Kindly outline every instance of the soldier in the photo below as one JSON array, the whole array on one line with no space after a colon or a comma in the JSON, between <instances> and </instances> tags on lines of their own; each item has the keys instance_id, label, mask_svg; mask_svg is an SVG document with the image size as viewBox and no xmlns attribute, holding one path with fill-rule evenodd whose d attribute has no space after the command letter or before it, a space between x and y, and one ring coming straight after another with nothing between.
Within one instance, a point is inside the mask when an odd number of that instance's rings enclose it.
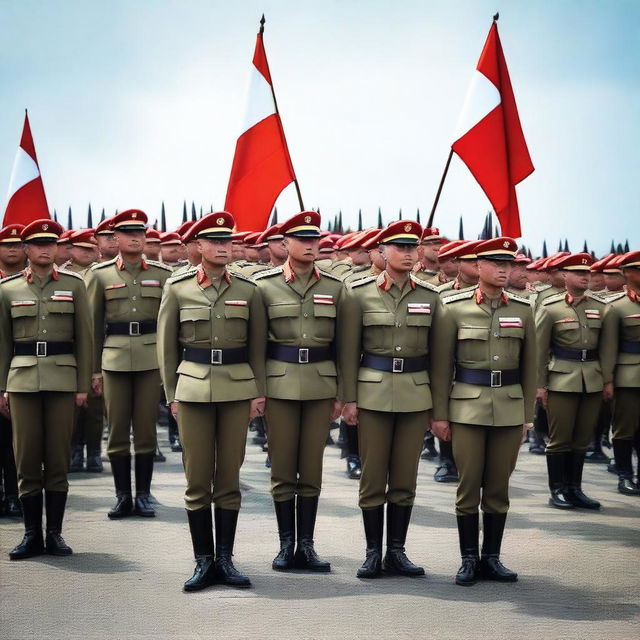
<instances>
[{"instance_id":1,"label":"soldier","mask_svg":"<svg viewBox=\"0 0 640 640\"><path fill-rule=\"evenodd\" d=\"M22 517L22 512L18 496L17 472L12 442L12 428L9 416L0 413L0 515L5 515L9 517ZM12 275L19 273L24 269L26 260L22 243L21 235L24 225L18 224L10 224L0 230L0 280Z\"/></svg>"},{"instance_id":2,"label":"soldier","mask_svg":"<svg viewBox=\"0 0 640 640\"><path fill-rule=\"evenodd\" d=\"M145 232L144 254L147 259L159 261L161 258L161 233L155 229L149 227Z\"/></svg>"},{"instance_id":3,"label":"soldier","mask_svg":"<svg viewBox=\"0 0 640 640\"><path fill-rule=\"evenodd\" d=\"M330 571L330 563L320 560L314 548L313 537L322 478L322 461L330 423L341 414L342 405L338 400L338 384L335 360L335 325L342 292L342 283L338 278L315 267L314 262L318 254L320 215L312 211L298 213L280 227L290 257L283 266L257 274L256 279L268 317L268 336L266 374L266 418L272 464L271 477L271 490L276 512L281 549L271 565L274 570L285 571L295 567L315 571ZM294 552L297 528L297 547Z\"/></svg>"},{"instance_id":4,"label":"soldier","mask_svg":"<svg viewBox=\"0 0 640 640\"><path fill-rule=\"evenodd\" d=\"M335 247L333 239L327 236L320 239L319 246L319 258L316 262L317 267L325 270L329 270L333 264L335 253Z\"/></svg>"},{"instance_id":5,"label":"soldier","mask_svg":"<svg viewBox=\"0 0 640 640\"><path fill-rule=\"evenodd\" d=\"M283 265L286 261L288 256L286 248L283 241L284 237L281 232L281 224L275 224L264 231L261 237L261 241L266 241L270 256L269 265L272 267L277 267Z\"/></svg>"},{"instance_id":6,"label":"soldier","mask_svg":"<svg viewBox=\"0 0 640 640\"><path fill-rule=\"evenodd\" d=\"M266 339L266 318L259 291L253 282L239 274L232 274L225 268L231 257L233 216L225 211L205 215L191 229L202 257L202 263L195 269L169 279L159 312L158 355L166 396L172 413L177 417L183 445L183 458L187 485L185 500L193 547L197 565L193 577L184 584L185 591L199 590L217 582L238 587L250 587L250 580L233 567L232 556L241 497L239 475L245 452L247 423L250 417L263 414L264 406L264 366ZM214 554L211 506L212 500L215 504L216 545Z\"/></svg>"},{"instance_id":7,"label":"soldier","mask_svg":"<svg viewBox=\"0 0 640 640\"><path fill-rule=\"evenodd\" d=\"M99 257L98 258L98 262L104 262L115 258L118 254L118 248L114 233L111 227L112 222L112 218L107 218L98 224L95 230L95 236L98 246Z\"/></svg>"},{"instance_id":8,"label":"soldier","mask_svg":"<svg viewBox=\"0 0 640 640\"><path fill-rule=\"evenodd\" d=\"M57 242L58 247L56 253L55 262L56 266L60 266L71 260L71 248L70 237L74 230L70 229L62 232Z\"/></svg>"},{"instance_id":9,"label":"soldier","mask_svg":"<svg viewBox=\"0 0 640 640\"><path fill-rule=\"evenodd\" d=\"M411 271L417 259L417 248L423 230L418 222L400 220L391 224L376 236L386 267L382 273L355 281L348 287L340 310L339 331L341 345L339 362L343 376L344 409L343 416L348 425L358 425L359 446L362 462L359 496L367 545L365 562L356 574L361 578L375 578L383 572L412 577L424 575L424 569L411 562L405 554L405 543L416 491L417 470L432 403L429 385L429 354L431 346L431 330L439 319L441 306L436 287L417 278ZM385 501L387 505L387 549L383 561L382 546Z\"/></svg>"},{"instance_id":10,"label":"soldier","mask_svg":"<svg viewBox=\"0 0 640 640\"><path fill-rule=\"evenodd\" d=\"M440 270L438 262L438 253L440 247L445 241L438 228L434 228L424 227L421 240L418 250L418 261L414 267L414 274L421 279L436 285L442 285L448 280Z\"/></svg>"},{"instance_id":11,"label":"soldier","mask_svg":"<svg viewBox=\"0 0 640 640\"><path fill-rule=\"evenodd\" d=\"M181 254L182 240L180 235L175 232L165 232L160 234L160 244L161 262L167 266L174 270L182 266Z\"/></svg>"},{"instance_id":12,"label":"soldier","mask_svg":"<svg viewBox=\"0 0 640 640\"><path fill-rule=\"evenodd\" d=\"M509 277L508 285L506 291L527 299L531 297L535 290L529 283L528 273L526 267L533 261L524 254L517 252Z\"/></svg>"},{"instance_id":13,"label":"soldier","mask_svg":"<svg viewBox=\"0 0 640 640\"><path fill-rule=\"evenodd\" d=\"M335 248L335 260L328 271L333 275L342 279L347 276L353 266L346 250L343 249L343 245L350 239L351 234L345 234L336 239L334 244Z\"/></svg>"},{"instance_id":14,"label":"soldier","mask_svg":"<svg viewBox=\"0 0 640 640\"><path fill-rule=\"evenodd\" d=\"M532 311L528 300L504 291L517 248L514 239L501 237L483 241L475 249L478 259L479 285L443 299L444 313L434 336L432 392L434 401L432 431L444 440L451 439L460 479L457 491L456 512L462 563L455 580L458 585L466 586L475 584L479 578L507 582L517 581L517 574L500 563L500 550L509 504L509 478L515 466L524 430L531 425L535 392L535 330ZM482 552L479 558L479 525L478 508L481 503L483 514L483 535Z\"/></svg>"},{"instance_id":15,"label":"soldier","mask_svg":"<svg viewBox=\"0 0 640 640\"><path fill-rule=\"evenodd\" d=\"M534 311L536 311L546 298L552 296L565 292L565 281L562 273L558 265L565 256L570 255L569 252L560 252L550 257L538 267L539 270L546 272L550 286L546 286L542 289L538 288L538 294L535 298L534 303Z\"/></svg>"},{"instance_id":16,"label":"soldier","mask_svg":"<svg viewBox=\"0 0 640 640\"><path fill-rule=\"evenodd\" d=\"M92 340L90 314L85 286L81 278L72 272L59 271L55 265L56 242L63 228L53 220L35 220L24 228L21 236L30 265L23 272L0 281L0 411L6 416L10 413L13 425L13 440L18 472L20 497L24 514L25 534L21 543L9 553L10 560L18 560L42 554L69 555L72 551L61 535L68 489L67 473L69 462L74 406L80 406L86 402L90 380ZM43 488L45 492L46 516L46 537L43 542L42 528Z\"/></svg>"},{"instance_id":17,"label":"soldier","mask_svg":"<svg viewBox=\"0 0 640 640\"><path fill-rule=\"evenodd\" d=\"M626 289L609 298L610 304L607 315L611 317L610 330L603 336L602 365L606 398L613 398L613 447L617 472L619 477L618 492L627 495L640 495L640 488L633 479L632 456L633 443L640 428L640 251L634 251L624 255L616 264L621 268L626 282Z\"/></svg>"},{"instance_id":18,"label":"soldier","mask_svg":"<svg viewBox=\"0 0 640 640\"><path fill-rule=\"evenodd\" d=\"M555 262L565 281L566 291L548 297L541 303L536 314L538 345L538 385L537 398L547 411L549 423L549 440L546 451L550 493L549 505L561 509L583 508L600 509L600 503L586 496L581 489L585 450L588 446L595 427L603 397L603 385L611 379L603 380L601 365L604 347L601 335L605 313L605 304L593 294L588 293L590 267L595 260L589 253L569 254Z\"/></svg>"},{"instance_id":19,"label":"soldier","mask_svg":"<svg viewBox=\"0 0 640 640\"><path fill-rule=\"evenodd\" d=\"M170 268L158 262L147 261L143 255L147 217L143 211L132 209L120 213L111 220L120 254L116 259L93 266L88 275L88 292L93 315L95 333L93 390L100 395L103 391L109 426L108 453L112 468L116 493L116 504L108 513L109 518L122 518L134 514L152 518L155 514L150 502L150 486L152 477L154 453L157 445L156 422L160 397L160 378L156 353L156 330L157 316L164 284L171 272ZM133 429L136 487L135 508L132 500L130 438Z\"/></svg>"}]
</instances>

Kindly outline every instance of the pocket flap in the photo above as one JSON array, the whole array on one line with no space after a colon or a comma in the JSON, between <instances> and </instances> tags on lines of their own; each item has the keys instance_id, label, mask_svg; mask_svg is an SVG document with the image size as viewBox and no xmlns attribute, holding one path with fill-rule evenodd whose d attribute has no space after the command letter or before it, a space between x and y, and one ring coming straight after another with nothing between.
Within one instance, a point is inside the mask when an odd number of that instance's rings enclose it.
<instances>
[{"instance_id":1,"label":"pocket flap","mask_svg":"<svg viewBox=\"0 0 640 640\"><path fill-rule=\"evenodd\" d=\"M211 310L210 307L185 307L180 309L180 322L195 321L208 321L210 318L210 314Z\"/></svg>"},{"instance_id":2,"label":"pocket flap","mask_svg":"<svg viewBox=\"0 0 640 640\"><path fill-rule=\"evenodd\" d=\"M577 320L574 322L563 322L555 323L554 326L555 331L560 332L579 329L579 323Z\"/></svg>"},{"instance_id":3,"label":"pocket flap","mask_svg":"<svg viewBox=\"0 0 640 640\"><path fill-rule=\"evenodd\" d=\"M365 382L382 382L383 378L383 372L366 368L360 368L358 374L358 381Z\"/></svg>"},{"instance_id":4,"label":"pocket flap","mask_svg":"<svg viewBox=\"0 0 640 640\"><path fill-rule=\"evenodd\" d=\"M455 382L453 386L450 394L450 398L455 399L472 399L480 397L482 392L482 388L464 383Z\"/></svg>"},{"instance_id":5,"label":"pocket flap","mask_svg":"<svg viewBox=\"0 0 640 640\"><path fill-rule=\"evenodd\" d=\"M268 317L271 318L292 317L296 317L300 315L300 305L296 304L286 303L277 303L268 306Z\"/></svg>"},{"instance_id":6,"label":"pocket flap","mask_svg":"<svg viewBox=\"0 0 640 640\"><path fill-rule=\"evenodd\" d=\"M623 325L626 326L640 326L640 317L624 317L622 320Z\"/></svg>"},{"instance_id":7,"label":"pocket flap","mask_svg":"<svg viewBox=\"0 0 640 640\"><path fill-rule=\"evenodd\" d=\"M225 318L239 318L247 320L249 317L249 307L239 306L225 305L224 312Z\"/></svg>"},{"instance_id":8,"label":"pocket flap","mask_svg":"<svg viewBox=\"0 0 640 640\"><path fill-rule=\"evenodd\" d=\"M285 375L287 368L288 363L276 360L267 360L266 367L266 376L281 376Z\"/></svg>"},{"instance_id":9,"label":"pocket flap","mask_svg":"<svg viewBox=\"0 0 640 640\"><path fill-rule=\"evenodd\" d=\"M463 340L489 340L490 329L484 327L462 326L458 328L458 339Z\"/></svg>"},{"instance_id":10,"label":"pocket flap","mask_svg":"<svg viewBox=\"0 0 640 640\"><path fill-rule=\"evenodd\" d=\"M49 301L46 303L47 309L50 313L74 313L74 305L72 302L64 301Z\"/></svg>"},{"instance_id":11,"label":"pocket flap","mask_svg":"<svg viewBox=\"0 0 640 640\"><path fill-rule=\"evenodd\" d=\"M431 326L432 322L432 316L429 314L408 314L406 318L406 325L409 326L425 326L423 327Z\"/></svg>"},{"instance_id":12,"label":"pocket flap","mask_svg":"<svg viewBox=\"0 0 640 640\"><path fill-rule=\"evenodd\" d=\"M427 370L419 371L411 374L416 385L424 385L429 383L429 376Z\"/></svg>"},{"instance_id":13,"label":"pocket flap","mask_svg":"<svg viewBox=\"0 0 640 640\"><path fill-rule=\"evenodd\" d=\"M327 361L322 361L317 363L316 366L318 374L322 376L328 376L333 377L337 376L337 372L335 363L329 360Z\"/></svg>"},{"instance_id":14,"label":"pocket flap","mask_svg":"<svg viewBox=\"0 0 640 640\"><path fill-rule=\"evenodd\" d=\"M599 317L598 319L592 318L588 318L587 320L587 324L589 328L601 328L602 325L602 321Z\"/></svg>"},{"instance_id":15,"label":"pocket flap","mask_svg":"<svg viewBox=\"0 0 640 640\"><path fill-rule=\"evenodd\" d=\"M32 367L37 365L37 356L14 356L11 361L10 368L23 368Z\"/></svg>"},{"instance_id":16,"label":"pocket flap","mask_svg":"<svg viewBox=\"0 0 640 640\"><path fill-rule=\"evenodd\" d=\"M26 305L24 306L15 306L11 307L11 314L12 318L27 317L33 317L37 315L37 305Z\"/></svg>"},{"instance_id":17,"label":"pocket flap","mask_svg":"<svg viewBox=\"0 0 640 640\"><path fill-rule=\"evenodd\" d=\"M572 373L575 369L575 362L554 358L551 359L549 366L549 371L560 373Z\"/></svg>"},{"instance_id":18,"label":"pocket flap","mask_svg":"<svg viewBox=\"0 0 640 640\"><path fill-rule=\"evenodd\" d=\"M522 388L520 385L516 385L511 387L507 389L507 394L509 398L516 399L523 399L524 397Z\"/></svg>"},{"instance_id":19,"label":"pocket flap","mask_svg":"<svg viewBox=\"0 0 640 640\"><path fill-rule=\"evenodd\" d=\"M393 313L386 311L365 311L363 314L363 326L394 326L396 321Z\"/></svg>"},{"instance_id":20,"label":"pocket flap","mask_svg":"<svg viewBox=\"0 0 640 640\"><path fill-rule=\"evenodd\" d=\"M129 297L128 286L123 286L125 287L120 287L112 289L104 289L104 296L106 300L121 299L125 299Z\"/></svg>"},{"instance_id":21,"label":"pocket flap","mask_svg":"<svg viewBox=\"0 0 640 640\"><path fill-rule=\"evenodd\" d=\"M209 374L209 365L205 365L185 360L183 360L179 365L177 369L178 374L196 378L199 379L205 379Z\"/></svg>"},{"instance_id":22,"label":"pocket flap","mask_svg":"<svg viewBox=\"0 0 640 640\"><path fill-rule=\"evenodd\" d=\"M524 339L525 333L525 329L522 327L517 328L515 327L505 327L499 329L500 335L502 337L509 337L521 339Z\"/></svg>"},{"instance_id":23,"label":"pocket flap","mask_svg":"<svg viewBox=\"0 0 640 640\"><path fill-rule=\"evenodd\" d=\"M157 298L161 298L162 294L162 287L154 286L142 286L140 290L141 296L144 297Z\"/></svg>"},{"instance_id":24,"label":"pocket flap","mask_svg":"<svg viewBox=\"0 0 640 640\"><path fill-rule=\"evenodd\" d=\"M254 373L251 367L248 363L240 363L229 366L228 371L229 377L233 380L247 380L254 379Z\"/></svg>"},{"instance_id":25,"label":"pocket flap","mask_svg":"<svg viewBox=\"0 0 640 640\"><path fill-rule=\"evenodd\" d=\"M77 365L75 356L72 354L61 354L53 357L56 365L61 366L67 366L76 367Z\"/></svg>"},{"instance_id":26,"label":"pocket flap","mask_svg":"<svg viewBox=\"0 0 640 640\"><path fill-rule=\"evenodd\" d=\"M314 304L314 317L319 317L336 318L336 309L335 305L319 304Z\"/></svg>"}]
</instances>

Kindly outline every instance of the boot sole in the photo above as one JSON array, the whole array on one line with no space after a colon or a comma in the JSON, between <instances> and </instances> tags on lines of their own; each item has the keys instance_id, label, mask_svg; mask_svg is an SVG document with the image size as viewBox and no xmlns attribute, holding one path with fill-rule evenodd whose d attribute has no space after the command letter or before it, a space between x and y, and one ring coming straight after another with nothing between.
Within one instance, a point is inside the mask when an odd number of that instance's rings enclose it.
<instances>
[{"instance_id":1,"label":"boot sole","mask_svg":"<svg viewBox=\"0 0 640 640\"><path fill-rule=\"evenodd\" d=\"M384 568L383 566L382 573L389 575L398 576L402 577L417 578L425 576L426 572L422 570L422 573L408 573L397 571L399 570Z\"/></svg>"},{"instance_id":2,"label":"boot sole","mask_svg":"<svg viewBox=\"0 0 640 640\"><path fill-rule=\"evenodd\" d=\"M133 517L134 513L130 512L131 513L121 514L113 514L109 513L107 514L108 518L114 520L123 519L131 517Z\"/></svg>"},{"instance_id":3,"label":"boot sole","mask_svg":"<svg viewBox=\"0 0 640 640\"><path fill-rule=\"evenodd\" d=\"M9 559L13 561L17 561L45 555L45 551L44 550L40 551L26 554L25 555L13 556L9 553Z\"/></svg>"},{"instance_id":4,"label":"boot sole","mask_svg":"<svg viewBox=\"0 0 640 640\"><path fill-rule=\"evenodd\" d=\"M470 581L460 581L457 579L455 579L455 584L459 586L463 586L468 587L476 585L478 582L478 580Z\"/></svg>"},{"instance_id":5,"label":"boot sole","mask_svg":"<svg viewBox=\"0 0 640 640\"><path fill-rule=\"evenodd\" d=\"M156 517L156 514L155 513L149 514L142 513L135 511L133 515L144 518L151 518Z\"/></svg>"},{"instance_id":6,"label":"boot sole","mask_svg":"<svg viewBox=\"0 0 640 640\"><path fill-rule=\"evenodd\" d=\"M554 503L550 500L549 499L548 505L551 507L561 510L570 510L575 508L575 505L570 504L564 505L559 505Z\"/></svg>"},{"instance_id":7,"label":"boot sole","mask_svg":"<svg viewBox=\"0 0 640 640\"><path fill-rule=\"evenodd\" d=\"M382 577L382 571L376 573L360 574L360 572L356 572L356 577L359 579L378 579Z\"/></svg>"},{"instance_id":8,"label":"boot sole","mask_svg":"<svg viewBox=\"0 0 640 640\"><path fill-rule=\"evenodd\" d=\"M623 495L632 496L640 496L640 491L630 491L618 489L618 492Z\"/></svg>"},{"instance_id":9,"label":"boot sole","mask_svg":"<svg viewBox=\"0 0 640 640\"><path fill-rule=\"evenodd\" d=\"M61 557L64 556L69 556L73 554L72 550L61 552L62 551L57 551L46 549L45 553L48 555L57 556Z\"/></svg>"},{"instance_id":10,"label":"boot sole","mask_svg":"<svg viewBox=\"0 0 640 640\"><path fill-rule=\"evenodd\" d=\"M485 581L506 582L507 582L511 583L519 581L517 576L513 578L503 578L493 577L481 576L481 580Z\"/></svg>"},{"instance_id":11,"label":"boot sole","mask_svg":"<svg viewBox=\"0 0 640 640\"><path fill-rule=\"evenodd\" d=\"M293 568L299 571L303 571L313 573L328 573L332 570L330 566L325 568L324 567L320 568L315 568L307 566L294 565Z\"/></svg>"}]
</instances>

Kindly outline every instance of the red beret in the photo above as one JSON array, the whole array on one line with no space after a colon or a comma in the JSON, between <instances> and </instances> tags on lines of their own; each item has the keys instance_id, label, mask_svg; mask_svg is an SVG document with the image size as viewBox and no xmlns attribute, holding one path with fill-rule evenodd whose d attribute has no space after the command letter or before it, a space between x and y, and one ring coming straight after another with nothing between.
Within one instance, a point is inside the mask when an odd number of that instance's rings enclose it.
<instances>
[{"instance_id":1,"label":"red beret","mask_svg":"<svg viewBox=\"0 0 640 640\"><path fill-rule=\"evenodd\" d=\"M444 239L440 233L439 228L433 227L424 227L421 237L421 243L434 242L438 242L442 243Z\"/></svg>"},{"instance_id":2,"label":"red beret","mask_svg":"<svg viewBox=\"0 0 640 640\"><path fill-rule=\"evenodd\" d=\"M160 244L167 246L174 245L178 245L182 244L182 240L179 234L175 232L162 232L160 235Z\"/></svg>"},{"instance_id":3,"label":"red beret","mask_svg":"<svg viewBox=\"0 0 640 640\"><path fill-rule=\"evenodd\" d=\"M258 244L258 238L262 235L261 232L251 232L245 236L244 241L247 246L254 247Z\"/></svg>"},{"instance_id":4,"label":"red beret","mask_svg":"<svg viewBox=\"0 0 640 640\"><path fill-rule=\"evenodd\" d=\"M625 254L617 261L616 265L622 269L631 268L640 269L640 251L633 251Z\"/></svg>"},{"instance_id":5,"label":"red beret","mask_svg":"<svg viewBox=\"0 0 640 640\"><path fill-rule=\"evenodd\" d=\"M190 235L196 238L225 239L231 239L232 237L235 221L231 213L225 211L209 213L193 224L189 231Z\"/></svg>"},{"instance_id":6,"label":"red beret","mask_svg":"<svg viewBox=\"0 0 640 640\"><path fill-rule=\"evenodd\" d=\"M333 240L329 237L325 237L320 240L319 245L319 251L322 253L330 253L334 251L334 244Z\"/></svg>"},{"instance_id":7,"label":"red beret","mask_svg":"<svg viewBox=\"0 0 640 640\"><path fill-rule=\"evenodd\" d=\"M18 243L22 242L21 235L22 230L24 229L24 225L18 224L9 224L0 230L0 243L4 244L7 243Z\"/></svg>"},{"instance_id":8,"label":"red beret","mask_svg":"<svg viewBox=\"0 0 640 640\"><path fill-rule=\"evenodd\" d=\"M60 235L57 241L57 244L68 244L70 243L70 239L71 235L75 232L71 229L67 230L64 230Z\"/></svg>"},{"instance_id":9,"label":"red beret","mask_svg":"<svg viewBox=\"0 0 640 640\"><path fill-rule=\"evenodd\" d=\"M605 266L618 256L614 253L610 253L599 260L597 260L593 263L590 268L591 272L596 273L603 273Z\"/></svg>"},{"instance_id":10,"label":"red beret","mask_svg":"<svg viewBox=\"0 0 640 640\"><path fill-rule=\"evenodd\" d=\"M475 248L475 252L478 258L493 260L501 260L514 261L518 246L515 240L508 237L498 237L491 239L480 241Z\"/></svg>"},{"instance_id":11,"label":"red beret","mask_svg":"<svg viewBox=\"0 0 640 640\"><path fill-rule=\"evenodd\" d=\"M575 253L564 256L554 263L554 267L564 270L579 271L590 271L590 267L595 261L593 257L588 253Z\"/></svg>"},{"instance_id":12,"label":"red beret","mask_svg":"<svg viewBox=\"0 0 640 640\"><path fill-rule=\"evenodd\" d=\"M112 228L113 218L111 217L107 218L98 224L95 230L95 235L113 235L113 226Z\"/></svg>"},{"instance_id":13,"label":"red beret","mask_svg":"<svg viewBox=\"0 0 640 640\"><path fill-rule=\"evenodd\" d=\"M269 227L264 231L260 235L257 241L260 244L265 242L281 240L284 237L281 232L281 224L277 223Z\"/></svg>"},{"instance_id":14,"label":"red beret","mask_svg":"<svg viewBox=\"0 0 640 640\"><path fill-rule=\"evenodd\" d=\"M128 209L114 216L111 220L111 225L114 231L145 231L148 220L147 215L142 211L138 209Z\"/></svg>"},{"instance_id":15,"label":"red beret","mask_svg":"<svg viewBox=\"0 0 640 640\"><path fill-rule=\"evenodd\" d=\"M151 228L147 228L145 235L146 235L146 242L156 243L161 241L161 234L158 230Z\"/></svg>"},{"instance_id":16,"label":"red beret","mask_svg":"<svg viewBox=\"0 0 640 640\"><path fill-rule=\"evenodd\" d=\"M40 219L32 222L25 226L21 233L21 238L23 242L47 243L56 242L63 232L63 227L56 221L49 219Z\"/></svg>"},{"instance_id":17,"label":"red beret","mask_svg":"<svg viewBox=\"0 0 640 640\"><path fill-rule=\"evenodd\" d=\"M281 233L285 236L316 238L320 238L320 230L321 218L320 214L314 211L304 211L295 215L281 225Z\"/></svg>"},{"instance_id":18,"label":"red beret","mask_svg":"<svg viewBox=\"0 0 640 640\"><path fill-rule=\"evenodd\" d=\"M72 245L87 248L94 248L98 245L95 239L95 230L92 228L83 229L74 231L70 234L70 241Z\"/></svg>"},{"instance_id":19,"label":"red beret","mask_svg":"<svg viewBox=\"0 0 640 640\"><path fill-rule=\"evenodd\" d=\"M443 244L438 254L438 259L441 260L455 259L462 260L474 260L478 257L475 252L476 248L482 241L462 241L458 240Z\"/></svg>"},{"instance_id":20,"label":"red beret","mask_svg":"<svg viewBox=\"0 0 640 640\"><path fill-rule=\"evenodd\" d=\"M515 257L515 263L518 264L523 264L528 265L533 261L528 256L521 252L518 252Z\"/></svg>"},{"instance_id":21,"label":"red beret","mask_svg":"<svg viewBox=\"0 0 640 640\"><path fill-rule=\"evenodd\" d=\"M195 223L195 221L191 220L189 220L182 223L181 224L175 231L176 233L182 237L186 234L186 233Z\"/></svg>"},{"instance_id":22,"label":"red beret","mask_svg":"<svg viewBox=\"0 0 640 640\"><path fill-rule=\"evenodd\" d=\"M418 222L407 220L398 220L390 224L377 235L377 240L379 244L391 244L414 245L418 245L423 231L422 227Z\"/></svg>"}]
</instances>

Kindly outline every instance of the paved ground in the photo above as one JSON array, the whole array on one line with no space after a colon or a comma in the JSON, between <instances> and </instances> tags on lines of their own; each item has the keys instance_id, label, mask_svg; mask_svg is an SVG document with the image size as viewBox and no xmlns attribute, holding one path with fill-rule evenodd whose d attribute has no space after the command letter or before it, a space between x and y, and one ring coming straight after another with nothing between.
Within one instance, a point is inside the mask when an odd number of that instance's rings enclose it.
<instances>
[{"instance_id":1,"label":"paved ground","mask_svg":"<svg viewBox=\"0 0 640 640\"><path fill-rule=\"evenodd\" d=\"M613 478L601 465L587 467L586 482L589 493L603 502L602 513L560 512L546 507L544 459L523 451L512 480L512 508L502 554L506 564L520 573L520 581L513 585L482 583L468 589L455 586L452 578L459 564L453 505L455 487L432 482L433 462L421 463L418 499L408 543L409 556L427 568L425 579L386 578L359 582L354 575L362 560L364 543L357 503L357 483L346 478L337 447L327 448L325 482L316 537L318 551L332 562L333 573L320 575L274 573L269 567L277 547L275 519L267 492L268 474L257 446L249 445L243 472L244 497L235 556L236 565L252 577L254 588L243 592L221 587L194 594L181 593L182 582L191 575L193 564L182 499L183 483L180 454L169 453L167 463L158 465L152 491L160 502L157 519L110 522L105 515L113 500L109 466L103 475L74 474L64 535L76 552L69 558L43 557L11 563L6 554L21 537L21 524L0 519L0 638L10 640L25 638L105 639L288 638L634 638L640 636L640 500L617 494Z\"/></svg>"}]
</instances>

